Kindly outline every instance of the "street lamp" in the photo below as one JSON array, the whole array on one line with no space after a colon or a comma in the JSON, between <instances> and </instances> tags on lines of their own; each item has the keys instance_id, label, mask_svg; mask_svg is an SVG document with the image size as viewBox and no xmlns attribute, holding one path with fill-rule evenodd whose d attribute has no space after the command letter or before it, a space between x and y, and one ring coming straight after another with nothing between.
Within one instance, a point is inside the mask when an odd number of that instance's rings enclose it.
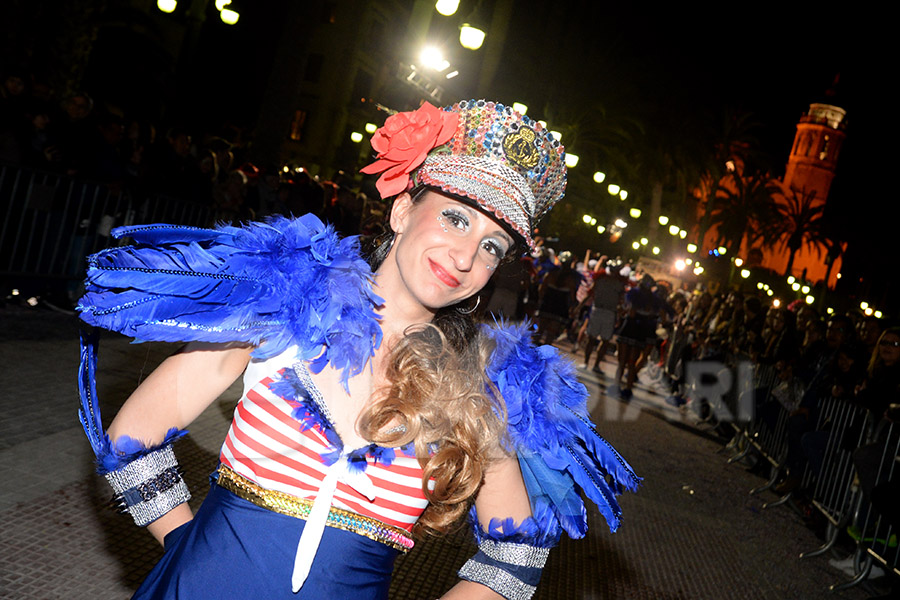
<instances>
[{"instance_id":1,"label":"street lamp","mask_svg":"<svg viewBox=\"0 0 900 600\"><path fill-rule=\"evenodd\" d=\"M644 237L643 237L639 239L641 245L647 245L649 242L648 238Z\"/></svg>"},{"instance_id":2,"label":"street lamp","mask_svg":"<svg viewBox=\"0 0 900 600\"><path fill-rule=\"evenodd\" d=\"M234 25L238 22L240 15L235 11L227 8L223 8L220 12L220 19L226 24L230 25Z\"/></svg>"},{"instance_id":3,"label":"street lamp","mask_svg":"<svg viewBox=\"0 0 900 600\"><path fill-rule=\"evenodd\" d=\"M461 26L459 40L461 45L465 48L471 50L478 50L482 45L486 35L484 31L468 23L465 23Z\"/></svg>"},{"instance_id":4,"label":"street lamp","mask_svg":"<svg viewBox=\"0 0 900 600\"><path fill-rule=\"evenodd\" d=\"M632 243L632 248L636 250L638 250L640 247L640 243L637 241L636 241Z\"/></svg>"},{"instance_id":5,"label":"street lamp","mask_svg":"<svg viewBox=\"0 0 900 600\"><path fill-rule=\"evenodd\" d=\"M655 246L652 249L652 253L655 255L659 255L661 251L659 247Z\"/></svg>"},{"instance_id":6,"label":"street lamp","mask_svg":"<svg viewBox=\"0 0 900 600\"><path fill-rule=\"evenodd\" d=\"M456 13L459 6L459 0L437 0L435 7L438 13L444 16L451 16Z\"/></svg>"},{"instance_id":7,"label":"street lamp","mask_svg":"<svg viewBox=\"0 0 900 600\"><path fill-rule=\"evenodd\" d=\"M449 67L449 62L444 59L440 50L434 47L425 47L420 54L420 61L423 66L430 68L439 72L442 72Z\"/></svg>"}]
</instances>

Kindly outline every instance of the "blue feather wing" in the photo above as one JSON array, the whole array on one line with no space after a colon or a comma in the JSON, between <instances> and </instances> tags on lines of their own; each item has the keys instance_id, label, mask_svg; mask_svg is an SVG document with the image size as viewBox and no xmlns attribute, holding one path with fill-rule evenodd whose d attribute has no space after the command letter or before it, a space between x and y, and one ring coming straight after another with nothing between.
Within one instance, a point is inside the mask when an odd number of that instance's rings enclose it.
<instances>
[{"instance_id":1,"label":"blue feather wing","mask_svg":"<svg viewBox=\"0 0 900 600\"><path fill-rule=\"evenodd\" d=\"M371 289L371 271L359 255L356 239L341 239L312 214L296 219L277 218L265 223L252 223L242 227L224 226L213 230L165 225L145 225L115 229L116 237L131 237L138 245L110 249L88 257L87 292L78 306L83 321L146 341L179 341L242 342L256 345L255 355L261 358L275 356L294 344L299 347L298 358L307 359L318 357L311 367L317 371L329 363L341 372L343 382L360 372L381 342L381 330L374 307L383 302Z\"/></svg>"},{"instance_id":2,"label":"blue feather wing","mask_svg":"<svg viewBox=\"0 0 900 600\"><path fill-rule=\"evenodd\" d=\"M642 481L613 447L600 436L588 417L585 403L587 392L583 385L578 382L571 364L560 357L556 349L549 346L533 347L527 326L498 326L485 329L496 345L487 374L500 393L506 405L509 423L509 432L519 457L519 463L533 507L549 508L542 519L541 526L549 530L565 530L570 537L579 538L587 532L586 512L581 493L597 505L611 530L615 532L621 521L621 510L615 498L624 488L634 492Z\"/></svg>"},{"instance_id":3,"label":"blue feather wing","mask_svg":"<svg viewBox=\"0 0 900 600\"><path fill-rule=\"evenodd\" d=\"M384 302L372 290L372 272L359 254L356 238L341 239L312 214L296 219L277 218L264 223L252 223L240 228L228 226L211 229L164 225L144 225L114 229L115 237L130 237L137 245L109 249L88 257L87 291L78 304L79 316L88 324L116 331L143 341L175 341L244 342L257 346L253 354L264 359L297 345L297 359L314 359L313 368L319 370L329 363L340 372L343 384L363 369L383 339L376 307ZM81 402L80 419L97 457L100 472L118 469L122 464L149 451L140 441L121 438L113 446L103 429L95 390L96 338L84 334L79 379ZM168 433L164 445L185 434L174 429Z\"/></svg>"}]
</instances>

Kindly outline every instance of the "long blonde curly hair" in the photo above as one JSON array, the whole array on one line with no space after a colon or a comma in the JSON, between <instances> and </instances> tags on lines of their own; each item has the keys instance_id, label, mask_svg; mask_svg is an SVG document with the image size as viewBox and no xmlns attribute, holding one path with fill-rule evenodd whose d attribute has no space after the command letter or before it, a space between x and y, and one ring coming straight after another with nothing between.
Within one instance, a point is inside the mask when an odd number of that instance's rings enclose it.
<instances>
[{"instance_id":1,"label":"long blonde curly hair","mask_svg":"<svg viewBox=\"0 0 900 600\"><path fill-rule=\"evenodd\" d=\"M445 334L446 324L439 320L436 325L421 325L407 331L391 350L386 376L390 384L361 413L357 426L362 436L383 446L398 447L413 442L417 457L424 470L422 486L430 504L417 523L415 532L431 534L446 532L465 513L482 483L484 474L490 462L504 455L505 408L497 393L492 393L484 374L493 346L485 335L474 335L463 347L454 347Z\"/></svg>"}]
</instances>

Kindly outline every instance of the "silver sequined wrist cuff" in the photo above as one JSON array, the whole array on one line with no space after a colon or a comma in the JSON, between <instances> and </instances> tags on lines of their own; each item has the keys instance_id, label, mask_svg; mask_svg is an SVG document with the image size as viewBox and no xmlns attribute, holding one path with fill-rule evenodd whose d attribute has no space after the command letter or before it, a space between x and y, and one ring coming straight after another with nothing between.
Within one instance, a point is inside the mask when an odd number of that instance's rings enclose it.
<instances>
[{"instance_id":1,"label":"silver sequined wrist cuff","mask_svg":"<svg viewBox=\"0 0 900 600\"><path fill-rule=\"evenodd\" d=\"M170 444L128 463L124 468L105 474L116 495L114 502L121 511L129 513L138 526L145 526L161 517L178 505L189 500L191 496L183 479L171 445Z\"/></svg>"},{"instance_id":2,"label":"silver sequined wrist cuff","mask_svg":"<svg viewBox=\"0 0 900 600\"><path fill-rule=\"evenodd\" d=\"M549 548L542 548L520 543L500 542L485 539L479 545L479 552L463 565L458 574L463 579L482 584L509 600L528 600L533 596L543 567L549 554Z\"/></svg>"}]
</instances>

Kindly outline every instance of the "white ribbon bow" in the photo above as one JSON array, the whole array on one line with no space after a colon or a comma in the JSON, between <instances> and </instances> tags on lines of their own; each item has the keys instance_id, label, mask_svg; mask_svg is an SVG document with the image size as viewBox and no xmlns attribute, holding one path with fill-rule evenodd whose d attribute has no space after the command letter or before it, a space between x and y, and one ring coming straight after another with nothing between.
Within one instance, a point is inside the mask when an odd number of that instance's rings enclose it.
<instances>
[{"instance_id":1,"label":"white ribbon bow","mask_svg":"<svg viewBox=\"0 0 900 600\"><path fill-rule=\"evenodd\" d=\"M295 557L292 578L292 589L294 593L298 592L306 580L319 547L333 499L337 484L340 481L362 494L371 501L375 499L377 489L364 471L352 471L347 454L342 454L338 460L328 468L305 524L299 541Z\"/></svg>"}]
</instances>

